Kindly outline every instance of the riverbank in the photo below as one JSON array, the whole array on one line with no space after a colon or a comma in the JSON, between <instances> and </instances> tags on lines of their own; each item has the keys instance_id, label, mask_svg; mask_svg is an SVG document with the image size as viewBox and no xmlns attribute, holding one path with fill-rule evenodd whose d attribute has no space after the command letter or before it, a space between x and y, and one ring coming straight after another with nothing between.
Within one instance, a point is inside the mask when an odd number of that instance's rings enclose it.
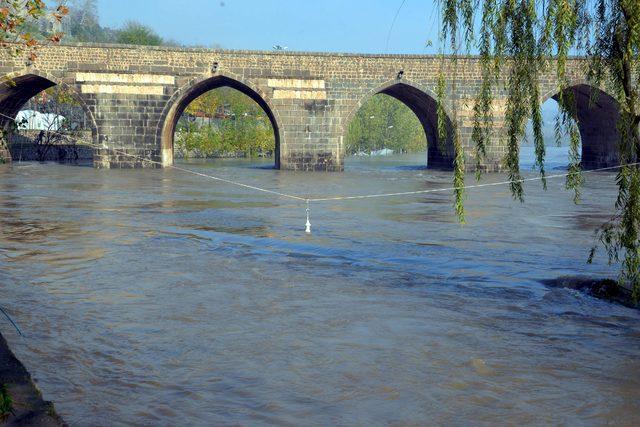
<instances>
[{"instance_id":1,"label":"riverbank","mask_svg":"<svg viewBox=\"0 0 640 427\"><path fill-rule=\"evenodd\" d=\"M12 401L12 414L4 420L0 418L0 422L4 422L9 426L20 426L24 425L50 427L67 425L55 411L53 403L44 401L40 392L25 367L12 353L4 337L0 333L0 384L5 384Z\"/></svg>"}]
</instances>

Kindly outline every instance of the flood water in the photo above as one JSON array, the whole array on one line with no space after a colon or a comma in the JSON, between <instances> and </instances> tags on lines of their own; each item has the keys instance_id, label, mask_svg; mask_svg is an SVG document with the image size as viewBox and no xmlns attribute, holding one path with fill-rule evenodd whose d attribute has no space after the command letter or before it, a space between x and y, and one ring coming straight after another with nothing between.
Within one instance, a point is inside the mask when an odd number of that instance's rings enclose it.
<instances>
[{"instance_id":1,"label":"flood water","mask_svg":"<svg viewBox=\"0 0 640 427\"><path fill-rule=\"evenodd\" d=\"M36 379L45 396L71 425L285 425L550 424L640 424L640 312L571 290L545 287L539 281L563 276L616 277L601 251L593 265L585 264L595 228L610 216L616 193L613 173L587 174L582 204L575 206L561 179L550 181L546 193L537 182L526 184L526 203L513 202L506 185L468 190L466 226L456 223L450 192L311 205L312 236L304 234L305 208L300 203L235 187L174 170L106 170L51 164L0 165L0 302L25 333L22 338L2 319L0 329ZM398 156L379 159L350 159L345 174L295 173L269 169L268 164L236 160L182 163L184 167L289 193L312 197L420 190L451 186L451 173L422 169L420 156ZM504 175L485 175L485 182L503 180Z\"/></svg>"}]
</instances>

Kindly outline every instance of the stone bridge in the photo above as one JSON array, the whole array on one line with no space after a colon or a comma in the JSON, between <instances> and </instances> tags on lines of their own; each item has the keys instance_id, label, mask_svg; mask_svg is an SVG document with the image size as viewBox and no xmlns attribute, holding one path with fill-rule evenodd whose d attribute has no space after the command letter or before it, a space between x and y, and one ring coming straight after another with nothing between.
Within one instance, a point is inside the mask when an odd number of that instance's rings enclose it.
<instances>
[{"instance_id":1,"label":"stone bridge","mask_svg":"<svg viewBox=\"0 0 640 427\"><path fill-rule=\"evenodd\" d=\"M141 160L146 159L166 165L172 164L174 130L178 119L188 104L204 92L227 85L248 95L262 107L274 126L276 145L276 167L289 170L340 171L344 169L345 137L349 124L362 104L375 94L387 94L405 103L417 116L422 124L428 140L428 165L446 169L452 166L453 153L452 140L438 141L435 95L441 60L433 56L234 51L112 45L80 44L42 47L34 64L0 52L0 75L8 78L0 86L0 126L7 127L9 120L5 116L14 117L26 101L44 89L56 85L68 86L83 108L92 126L94 145L102 147L94 151L94 166L102 168L155 167L159 164ZM571 59L568 67L577 105L583 152L583 163L588 169L616 164L618 106L614 99L602 91L595 104L590 101L591 87L586 83L583 59ZM481 84L479 60L473 56L444 63L448 96L445 108L449 125L457 121L463 145L471 146L473 100ZM499 135L505 109L504 91L497 90L494 108L497 129L482 167L490 171L499 170L506 148ZM541 101L557 96L557 84L552 66L541 79ZM467 166L474 167L473 149L466 149Z\"/></svg>"}]
</instances>

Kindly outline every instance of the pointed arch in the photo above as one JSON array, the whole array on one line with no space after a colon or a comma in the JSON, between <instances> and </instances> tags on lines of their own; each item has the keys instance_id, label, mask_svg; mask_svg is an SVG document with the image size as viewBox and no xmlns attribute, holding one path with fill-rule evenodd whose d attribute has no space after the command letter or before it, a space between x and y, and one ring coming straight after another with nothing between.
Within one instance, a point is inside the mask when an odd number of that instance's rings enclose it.
<instances>
[{"instance_id":1,"label":"pointed arch","mask_svg":"<svg viewBox=\"0 0 640 427\"><path fill-rule=\"evenodd\" d=\"M406 105L418 118L423 128L428 142L427 153L427 163L430 168L452 169L455 155L453 144L453 126L450 113L445 106L447 134L447 141L439 141L438 130L437 97L435 93L428 88L417 84L406 79L399 80L395 79L384 82L369 92L353 106L346 116L342 126L343 142L346 136L350 125L359 109L376 94L383 94L393 97ZM344 146L340 148L344 152Z\"/></svg>"},{"instance_id":2,"label":"pointed arch","mask_svg":"<svg viewBox=\"0 0 640 427\"><path fill-rule=\"evenodd\" d=\"M572 82L565 91L572 95L575 110L582 144L582 168L587 169L594 169L619 165L619 155L618 148L619 138L618 123L620 116L620 106L616 99L601 89L592 85L587 80L578 80ZM560 93L555 89L544 94L541 98L541 104L551 98L559 102Z\"/></svg>"},{"instance_id":3,"label":"pointed arch","mask_svg":"<svg viewBox=\"0 0 640 427\"><path fill-rule=\"evenodd\" d=\"M69 85L61 78L55 75L43 72L34 68L28 68L2 76L0 82L0 130L6 135L21 108L32 98L44 90L58 85L75 100L82 109L91 129L94 159L95 163L99 134L97 124L93 112L73 85ZM5 160L11 160L11 156L7 145L3 150L0 140L0 149L2 149Z\"/></svg>"},{"instance_id":4,"label":"pointed arch","mask_svg":"<svg viewBox=\"0 0 640 427\"><path fill-rule=\"evenodd\" d=\"M98 140L98 129L93 111L88 106L85 100L78 92L74 85L69 85L60 78L51 74L40 71L36 69L26 69L5 75L0 82L0 114L0 127L5 129L8 123L12 121L23 106L32 98L42 91L54 86L59 86L72 96L77 103L81 106L90 124L92 131L92 137L95 144Z\"/></svg>"},{"instance_id":5,"label":"pointed arch","mask_svg":"<svg viewBox=\"0 0 640 427\"><path fill-rule=\"evenodd\" d=\"M280 122L277 111L271 103L267 96L254 84L230 73L217 73L213 76L201 77L191 80L175 92L165 107L161 117L156 135L157 140L161 149L163 165L167 166L173 164L174 135L177 122L184 111L191 102L208 91L223 87L230 87L237 90L251 98L260 106L270 120L274 132L275 144L275 167L279 169L280 161L281 132L278 123Z\"/></svg>"}]
</instances>

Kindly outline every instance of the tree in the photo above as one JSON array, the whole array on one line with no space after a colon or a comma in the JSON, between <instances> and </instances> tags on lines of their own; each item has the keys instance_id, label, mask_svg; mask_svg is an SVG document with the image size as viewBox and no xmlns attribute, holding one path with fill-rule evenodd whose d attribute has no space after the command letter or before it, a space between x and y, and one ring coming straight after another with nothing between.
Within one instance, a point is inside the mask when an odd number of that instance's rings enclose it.
<instances>
[{"instance_id":1,"label":"tree","mask_svg":"<svg viewBox=\"0 0 640 427\"><path fill-rule=\"evenodd\" d=\"M224 87L209 91L197 98L188 105L177 129L176 146L183 150L186 154L195 153L207 157L241 153L248 157L273 155L275 151L275 141L273 129L270 120L258 104L248 96L232 88ZM203 119L207 122L199 125L188 120L189 117Z\"/></svg>"},{"instance_id":2,"label":"tree","mask_svg":"<svg viewBox=\"0 0 640 427\"><path fill-rule=\"evenodd\" d=\"M43 0L0 0L0 47L7 50L14 55L19 55L26 52L32 62L37 58L36 50L41 41L38 40L39 31L39 23L44 19L49 20L51 24L42 34L48 42L58 43L64 34L56 30L55 24L59 24L68 12L68 8L61 4L53 10L49 10Z\"/></svg>"},{"instance_id":3,"label":"tree","mask_svg":"<svg viewBox=\"0 0 640 427\"><path fill-rule=\"evenodd\" d=\"M115 31L109 28L103 27L99 24L99 17L98 13L97 0L73 0L68 3L69 11L68 17L64 20L63 25L67 40L82 42L94 42L105 43L115 41L116 37Z\"/></svg>"},{"instance_id":4,"label":"tree","mask_svg":"<svg viewBox=\"0 0 640 427\"><path fill-rule=\"evenodd\" d=\"M213 90L205 93L197 98L188 105L185 111L190 114L194 115L198 113L204 113L209 117L213 117L223 105L223 101L218 90Z\"/></svg>"},{"instance_id":5,"label":"tree","mask_svg":"<svg viewBox=\"0 0 640 427\"><path fill-rule=\"evenodd\" d=\"M65 88L61 86L54 86L38 94L27 103L29 110L42 114L40 122L40 130L34 141L36 146L36 161L45 161L54 148L58 152L57 156L58 160L67 160L68 150L71 149L71 160L77 160L78 155L76 142L80 139L81 134L84 129L84 111L74 96ZM18 131L26 127L28 119L24 118L18 122Z\"/></svg>"},{"instance_id":6,"label":"tree","mask_svg":"<svg viewBox=\"0 0 640 427\"><path fill-rule=\"evenodd\" d=\"M545 186L544 147L538 83L540 74L550 66L554 67L558 82L559 103L562 118L559 124L570 136L570 164L566 187L574 191L574 199L578 203L582 181L576 111L567 80L566 63L570 52L585 55L588 60L588 75L594 87L606 87L620 105L619 140L620 169L617 177L618 193L614 216L597 231L597 238L607 251L610 264L621 262L620 282L631 284L636 302L640 297L640 168L635 164L640 158L640 65L640 1L632 0L439 0L442 10L442 39L445 45L441 52L450 51L455 61L463 45L469 50L477 49L481 55L482 83L474 104L474 125L472 139L475 144L475 156L478 163L484 158L492 130L493 93L500 77L504 77L507 100L505 119L507 153L504 160L508 171L514 198L522 201L524 195L518 160L518 146L528 117L532 118L537 168ZM464 152L456 129L454 128L456 209L460 219L464 222ZM444 78L441 72L438 94L439 106L444 102ZM589 263L596 252L597 244L590 252Z\"/></svg>"},{"instance_id":7,"label":"tree","mask_svg":"<svg viewBox=\"0 0 640 427\"><path fill-rule=\"evenodd\" d=\"M368 100L359 110L349 126L346 139L346 152L351 155L360 152L369 152L385 148L391 149L398 153L422 151L426 150L427 144L423 128L415 114L404 104L400 101L387 95L379 94Z\"/></svg>"},{"instance_id":8,"label":"tree","mask_svg":"<svg viewBox=\"0 0 640 427\"><path fill-rule=\"evenodd\" d=\"M382 94L378 94L367 101L358 111L349 125L346 141L346 148L347 154L355 154L359 152L368 152L388 148L398 153L425 151L427 147L427 143L422 125L414 113L405 104L390 96Z\"/></svg>"},{"instance_id":9,"label":"tree","mask_svg":"<svg viewBox=\"0 0 640 427\"><path fill-rule=\"evenodd\" d=\"M149 27L137 22L128 21L122 29L118 31L116 41L123 44L143 45L154 46L159 46L163 44L163 40L154 30Z\"/></svg>"}]
</instances>

